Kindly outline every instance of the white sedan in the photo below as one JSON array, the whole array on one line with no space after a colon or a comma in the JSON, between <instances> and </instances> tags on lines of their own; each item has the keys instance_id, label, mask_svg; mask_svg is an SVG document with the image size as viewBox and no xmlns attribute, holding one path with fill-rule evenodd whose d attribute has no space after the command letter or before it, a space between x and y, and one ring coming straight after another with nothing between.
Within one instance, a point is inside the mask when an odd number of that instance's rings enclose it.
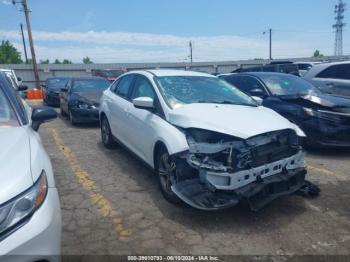
<instances>
[{"instance_id":1,"label":"white sedan","mask_svg":"<svg viewBox=\"0 0 350 262\"><path fill-rule=\"evenodd\" d=\"M176 70L147 70L143 71L132 71L121 76L104 92L100 102L100 116L102 141L105 147L112 148L117 141L125 146L158 173L161 190L165 198L173 202L183 201L195 208L206 210L227 208L235 205L242 200L247 200L252 210L258 210L274 199L283 195L294 193L304 185L306 172L303 152L299 142L299 137L306 136L298 127L272 110L261 106L254 100L226 82L208 74Z\"/></svg>"},{"instance_id":2,"label":"white sedan","mask_svg":"<svg viewBox=\"0 0 350 262\"><path fill-rule=\"evenodd\" d=\"M4 74L0 72L0 178L1 182L0 199L0 256L5 256L3 261L57 261L59 257L61 244L61 214L58 193L55 187L53 172L50 160L43 147L37 131L41 123L57 118L57 113L52 109L45 107L38 107L31 110L17 95L6 79Z\"/></svg>"}]
</instances>

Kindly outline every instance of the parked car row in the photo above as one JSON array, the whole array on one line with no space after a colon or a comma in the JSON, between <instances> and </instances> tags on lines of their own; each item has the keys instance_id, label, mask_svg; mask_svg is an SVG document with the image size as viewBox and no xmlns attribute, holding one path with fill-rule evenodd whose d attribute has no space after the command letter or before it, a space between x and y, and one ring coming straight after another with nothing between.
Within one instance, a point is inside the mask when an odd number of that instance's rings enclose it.
<instances>
[{"instance_id":1,"label":"parked car row","mask_svg":"<svg viewBox=\"0 0 350 262\"><path fill-rule=\"evenodd\" d=\"M165 198L173 203L184 202L195 208L203 210L216 210L232 207L243 201L247 202L252 210L258 210L277 198L299 192L309 195L319 195L318 187L306 181L307 173L302 145L305 140L307 144L322 146L350 146L350 99L329 94L323 92L304 79L290 74L262 72L247 72L215 76L204 73L178 70L142 70L124 73L111 84L109 80L101 77L50 78L46 80L44 102L51 105L59 105L61 114L68 116L72 124L94 121L100 123L102 144L109 149L122 144L154 170L158 178L160 189ZM59 254L61 222L58 194L55 185L51 164L37 133L39 125L57 117L56 111L48 107L36 107L32 109L19 97L5 73L0 73L0 135L6 139L0 139L0 146L7 154L0 154L0 174L7 185L0 193L0 250L2 254L23 253L31 255L38 261L37 254ZM18 160L23 163L18 171Z\"/></svg>"},{"instance_id":2,"label":"parked car row","mask_svg":"<svg viewBox=\"0 0 350 262\"><path fill-rule=\"evenodd\" d=\"M226 208L234 205L243 200L248 200L252 209L257 210L277 197L297 191L305 186L305 169L301 141L305 134L296 124L286 119L276 112L260 105L258 97L254 99L223 79L227 76L217 77L204 73L176 70L148 70L131 72L124 74L111 84L106 79L98 77L79 77L64 79L65 85L60 85L58 93L61 114L67 116L73 124L100 120L102 143L109 149L118 143L123 144L157 172L161 190L166 199L175 202L183 201L196 208L207 210ZM57 83L63 80L48 79L46 88L50 90L50 82Z\"/></svg>"}]
</instances>

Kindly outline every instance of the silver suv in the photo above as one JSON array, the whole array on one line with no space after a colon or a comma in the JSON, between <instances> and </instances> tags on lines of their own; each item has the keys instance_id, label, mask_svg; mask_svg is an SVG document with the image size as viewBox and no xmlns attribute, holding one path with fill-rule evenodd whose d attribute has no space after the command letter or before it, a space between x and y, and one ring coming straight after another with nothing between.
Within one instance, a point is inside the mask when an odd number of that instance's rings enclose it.
<instances>
[{"instance_id":1,"label":"silver suv","mask_svg":"<svg viewBox=\"0 0 350 262\"><path fill-rule=\"evenodd\" d=\"M350 60L345 62L337 62L327 63L315 65L306 73L304 77L311 82L316 86L325 92L337 95L350 97Z\"/></svg>"}]
</instances>

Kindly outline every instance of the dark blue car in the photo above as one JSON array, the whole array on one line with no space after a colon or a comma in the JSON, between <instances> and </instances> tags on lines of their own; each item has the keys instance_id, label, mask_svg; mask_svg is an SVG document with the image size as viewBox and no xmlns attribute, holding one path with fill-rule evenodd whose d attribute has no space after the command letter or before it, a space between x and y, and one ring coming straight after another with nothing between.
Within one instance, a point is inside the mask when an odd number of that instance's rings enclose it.
<instances>
[{"instance_id":1,"label":"dark blue car","mask_svg":"<svg viewBox=\"0 0 350 262\"><path fill-rule=\"evenodd\" d=\"M47 78L46 82L43 86L44 94L43 100L45 104L52 106L59 106L60 104L60 100L59 95L62 87L64 87L70 78L66 77L49 77L51 78Z\"/></svg>"},{"instance_id":2,"label":"dark blue car","mask_svg":"<svg viewBox=\"0 0 350 262\"><path fill-rule=\"evenodd\" d=\"M220 75L219 77L224 79L228 82L247 94L262 99L262 105L272 109L299 126L303 130L307 136L306 143L315 146L321 146L350 147L350 99L324 93L302 78L288 74L261 72Z\"/></svg>"},{"instance_id":3,"label":"dark blue car","mask_svg":"<svg viewBox=\"0 0 350 262\"><path fill-rule=\"evenodd\" d=\"M78 123L82 123L99 122L99 101L103 91L107 89L111 83L107 79L100 77L88 76L90 77L79 77L71 78L63 88L61 88L60 99L60 106L61 114L68 117L73 125Z\"/></svg>"}]
</instances>

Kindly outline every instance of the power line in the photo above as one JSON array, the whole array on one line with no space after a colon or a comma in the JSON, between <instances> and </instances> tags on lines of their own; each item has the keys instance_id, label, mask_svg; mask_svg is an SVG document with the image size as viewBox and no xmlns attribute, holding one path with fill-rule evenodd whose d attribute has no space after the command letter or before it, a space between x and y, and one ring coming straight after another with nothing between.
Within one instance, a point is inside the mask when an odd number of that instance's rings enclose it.
<instances>
[{"instance_id":1,"label":"power line","mask_svg":"<svg viewBox=\"0 0 350 262\"><path fill-rule=\"evenodd\" d=\"M336 14L335 18L336 22L333 26L333 27L335 30L335 47L334 55L337 56L342 56L343 54L343 28L344 28L346 24L343 22L344 18L344 14L346 6L346 4L341 0L339 0L339 2L335 7L334 13Z\"/></svg>"}]
</instances>

